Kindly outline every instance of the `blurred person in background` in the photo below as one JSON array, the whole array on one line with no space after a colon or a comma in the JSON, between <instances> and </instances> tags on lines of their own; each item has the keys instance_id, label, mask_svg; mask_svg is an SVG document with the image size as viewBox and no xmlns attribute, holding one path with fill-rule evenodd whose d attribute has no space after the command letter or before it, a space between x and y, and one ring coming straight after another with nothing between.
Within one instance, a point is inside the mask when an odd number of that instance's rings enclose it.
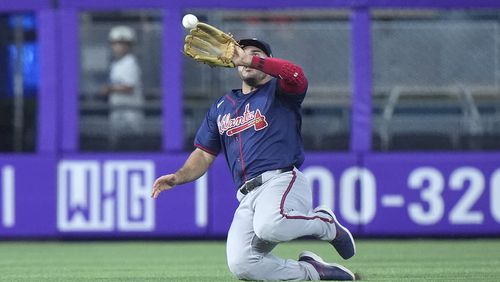
<instances>
[{"instance_id":1,"label":"blurred person in background","mask_svg":"<svg viewBox=\"0 0 500 282\"><path fill-rule=\"evenodd\" d=\"M140 135L144 118L143 107L143 96L141 78L141 71L136 58L132 51L133 44L136 40L136 36L135 32L132 28L125 26L116 26L111 29L108 38L111 45L113 60L110 66L109 83L102 88L102 94L109 97L110 112L109 116L110 134L110 145L111 149L116 149L117 143L120 138L125 135Z\"/></svg>"}]
</instances>

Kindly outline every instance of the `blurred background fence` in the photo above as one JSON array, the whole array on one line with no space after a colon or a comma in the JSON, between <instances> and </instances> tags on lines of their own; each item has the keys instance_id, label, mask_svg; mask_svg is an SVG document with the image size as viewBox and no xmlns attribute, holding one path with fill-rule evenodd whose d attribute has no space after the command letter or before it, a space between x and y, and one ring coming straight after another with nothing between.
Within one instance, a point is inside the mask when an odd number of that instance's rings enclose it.
<instances>
[{"instance_id":1,"label":"blurred background fence","mask_svg":"<svg viewBox=\"0 0 500 282\"><path fill-rule=\"evenodd\" d=\"M500 234L500 2L487 0L429 1L425 0L307 1L234 3L230 1L192 0L179 3L165 3L155 0L114 2L106 0L71 0L49 1L20 0L0 6L0 181L1 233L15 236L74 236L85 234L137 236L220 235L225 233L235 203L232 186L224 162L216 163L207 176L181 192L175 192L156 206L147 196L153 177L178 168L193 148L193 137L207 110L215 99L231 89L240 87L240 81L233 69L215 69L197 63L182 56L183 37L188 33L180 25L182 14L191 13L239 38L254 37L270 42L275 56L291 60L303 67L310 84L303 106L302 134L307 154L304 170L309 173L316 203L322 202L338 209L342 218L361 235L393 235ZM144 103L133 107L144 114L141 133L127 132L112 143L110 116L113 107L99 91L108 81L112 58L108 35L111 27L123 24L134 29L138 37L132 48L140 66ZM30 213L18 210L31 203L21 199L24 187L34 187L33 182L44 191L40 204L31 208L50 229L38 230ZM155 220L154 215L172 213L175 208L192 210L181 219ZM387 228L386 217L400 224L400 229ZM44 206L55 206L58 214L42 212ZM403 211L398 218L392 211L397 208ZM39 184L31 175L43 177ZM232 204L222 209L226 200Z\"/></svg>"},{"instance_id":2,"label":"blurred background fence","mask_svg":"<svg viewBox=\"0 0 500 282\"><path fill-rule=\"evenodd\" d=\"M396 9L378 10L372 12L373 82L372 89L374 122L373 127L372 149L382 151L407 150L496 150L500 148L499 136L500 120L498 109L500 102L498 84L499 15L493 11L463 10ZM292 59L304 67L310 81L308 96L304 104L303 138L307 150L326 150L349 151L351 133L352 67L350 11L346 9L256 10L247 11L196 9L185 11L197 14L200 18L232 32L236 38L253 37L262 38L272 43L276 56ZM81 69L81 119L80 126L82 150L110 151L106 143L108 131L101 128L107 124L107 103L95 95L106 79L109 57L106 35L114 24L125 23L140 31L141 36L135 48L144 70L143 77L147 102L144 107L148 117L145 125L155 142L142 142L143 150L161 150L161 88L160 77L162 14L155 11L122 12L85 12L80 15ZM184 110L183 117L184 135L183 139L184 149L191 150L193 137L206 111L213 100L230 89L239 87L239 79L233 70L210 69L184 58L182 74ZM122 147L113 150L127 150L125 141ZM134 138L128 140L133 149Z\"/></svg>"}]
</instances>

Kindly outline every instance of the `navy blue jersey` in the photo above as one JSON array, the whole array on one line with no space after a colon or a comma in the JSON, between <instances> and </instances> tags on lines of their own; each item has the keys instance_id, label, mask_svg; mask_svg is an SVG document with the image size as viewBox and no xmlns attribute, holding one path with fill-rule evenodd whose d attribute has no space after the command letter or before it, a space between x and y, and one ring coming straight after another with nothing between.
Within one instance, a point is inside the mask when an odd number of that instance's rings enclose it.
<instances>
[{"instance_id":1,"label":"navy blue jersey","mask_svg":"<svg viewBox=\"0 0 500 282\"><path fill-rule=\"evenodd\" d=\"M232 174L236 187L240 187L244 182L266 171L293 166L300 167L304 160L304 152L301 137L301 117L300 108L306 94L287 94L282 92L278 86L278 78L274 78L245 96L240 89L234 90L218 99L210 108L195 137L195 146L211 154L215 155L223 151Z\"/></svg>"}]
</instances>

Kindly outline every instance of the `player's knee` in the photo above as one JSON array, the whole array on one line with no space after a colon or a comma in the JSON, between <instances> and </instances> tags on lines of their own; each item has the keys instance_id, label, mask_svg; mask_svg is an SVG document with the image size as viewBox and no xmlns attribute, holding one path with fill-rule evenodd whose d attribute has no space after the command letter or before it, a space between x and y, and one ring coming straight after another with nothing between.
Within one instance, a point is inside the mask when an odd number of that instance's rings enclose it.
<instances>
[{"instance_id":1,"label":"player's knee","mask_svg":"<svg viewBox=\"0 0 500 282\"><path fill-rule=\"evenodd\" d=\"M258 268L257 266L260 261L261 257L239 257L228 261L228 265L231 272L236 278L243 280L257 280L258 274Z\"/></svg>"},{"instance_id":2,"label":"player's knee","mask_svg":"<svg viewBox=\"0 0 500 282\"><path fill-rule=\"evenodd\" d=\"M244 277L246 273L246 268L244 264L229 263L228 265L231 272L236 278L240 279L244 279Z\"/></svg>"},{"instance_id":3,"label":"player's knee","mask_svg":"<svg viewBox=\"0 0 500 282\"><path fill-rule=\"evenodd\" d=\"M247 271L247 267L249 263L249 259L248 257L243 255L244 254L237 254L239 255L232 256L228 256L228 266L230 270L237 278L242 279Z\"/></svg>"}]
</instances>

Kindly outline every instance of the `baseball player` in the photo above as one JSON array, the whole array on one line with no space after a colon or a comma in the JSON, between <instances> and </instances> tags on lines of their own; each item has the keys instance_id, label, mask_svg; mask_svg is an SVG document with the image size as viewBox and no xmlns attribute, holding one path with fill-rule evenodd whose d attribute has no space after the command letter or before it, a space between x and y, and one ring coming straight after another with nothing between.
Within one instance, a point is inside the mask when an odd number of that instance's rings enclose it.
<instances>
[{"instance_id":1,"label":"baseball player","mask_svg":"<svg viewBox=\"0 0 500 282\"><path fill-rule=\"evenodd\" d=\"M273 255L271 251L279 243L310 235L330 243L345 260L355 255L355 244L351 233L337 221L333 212L325 207L312 208L312 190L299 168L305 159L301 136L301 104L305 98L308 82L301 68L292 62L273 57L270 45L263 41L255 39L243 39L238 42L232 60L242 81L241 89L232 90L213 103L195 136L195 149L184 164L177 172L159 177L154 184L152 197L157 198L162 191L170 189L177 185L195 180L204 174L219 153L223 153L236 183L239 206L236 211L227 237L227 260L230 271L238 278L244 280L355 280L354 274L341 265L327 263L314 253L306 251L300 254L298 260L283 259Z\"/></svg>"}]
</instances>

